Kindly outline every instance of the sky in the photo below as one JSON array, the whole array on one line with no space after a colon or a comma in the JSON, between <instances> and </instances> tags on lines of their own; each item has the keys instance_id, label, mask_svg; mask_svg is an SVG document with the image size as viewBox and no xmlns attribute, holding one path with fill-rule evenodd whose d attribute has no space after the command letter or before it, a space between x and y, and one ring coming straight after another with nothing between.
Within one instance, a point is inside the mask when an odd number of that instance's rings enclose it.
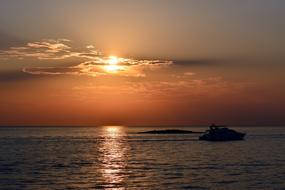
<instances>
[{"instance_id":1,"label":"sky","mask_svg":"<svg viewBox=\"0 0 285 190\"><path fill-rule=\"evenodd\" d=\"M0 4L0 125L189 125L217 123L233 125L285 125L285 37L285 0L144 0L80 0L48 0L2 0Z\"/></svg>"}]
</instances>

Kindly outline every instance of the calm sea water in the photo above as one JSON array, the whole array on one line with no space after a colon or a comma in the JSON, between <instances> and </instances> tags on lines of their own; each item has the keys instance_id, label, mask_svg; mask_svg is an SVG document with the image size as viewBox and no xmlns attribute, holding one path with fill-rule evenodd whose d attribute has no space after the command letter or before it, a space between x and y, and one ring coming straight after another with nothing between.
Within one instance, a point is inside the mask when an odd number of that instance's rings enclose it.
<instances>
[{"instance_id":1,"label":"calm sea water","mask_svg":"<svg viewBox=\"0 0 285 190\"><path fill-rule=\"evenodd\" d=\"M279 127L250 127L236 128L237 130L247 132L246 140L233 142L206 142L197 140L198 134L182 135L165 135L135 134L139 131L151 130L154 128L130 127L109 127L70 128L66 127L40 128L33 127L29 128L0 128L0 189L26 189L30 190L37 189L45 190L56 189L180 189L285 189L285 128ZM201 131L206 128L191 128L185 129Z\"/></svg>"}]
</instances>

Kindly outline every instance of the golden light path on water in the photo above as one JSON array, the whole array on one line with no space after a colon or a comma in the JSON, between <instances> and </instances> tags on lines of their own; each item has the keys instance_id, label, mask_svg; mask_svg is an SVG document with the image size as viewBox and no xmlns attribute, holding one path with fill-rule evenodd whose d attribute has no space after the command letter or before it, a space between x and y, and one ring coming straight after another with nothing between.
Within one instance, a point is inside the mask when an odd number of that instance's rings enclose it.
<instances>
[{"instance_id":1,"label":"golden light path on water","mask_svg":"<svg viewBox=\"0 0 285 190\"><path fill-rule=\"evenodd\" d=\"M99 148L100 156L99 154L100 167L99 172L104 181L105 184L109 184L110 188L115 189L120 189L124 183L125 175L122 175L123 171L127 165L127 157L126 157L128 149L128 145L124 142L125 134L124 127L120 126L108 126L104 127L103 126L102 135L103 140Z\"/></svg>"}]
</instances>

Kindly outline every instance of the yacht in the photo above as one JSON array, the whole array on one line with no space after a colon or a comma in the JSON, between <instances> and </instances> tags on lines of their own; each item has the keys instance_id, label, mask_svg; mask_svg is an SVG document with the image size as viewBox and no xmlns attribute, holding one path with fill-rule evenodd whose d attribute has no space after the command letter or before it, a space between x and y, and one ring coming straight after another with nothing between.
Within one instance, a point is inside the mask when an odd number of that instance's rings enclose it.
<instances>
[{"instance_id":1,"label":"yacht","mask_svg":"<svg viewBox=\"0 0 285 190\"><path fill-rule=\"evenodd\" d=\"M232 129L230 129L224 126L220 126L213 124L209 127L209 130L206 130L204 134L199 137L199 140L214 141L229 141L240 140L244 140L244 138L246 134L244 133L238 132Z\"/></svg>"}]
</instances>

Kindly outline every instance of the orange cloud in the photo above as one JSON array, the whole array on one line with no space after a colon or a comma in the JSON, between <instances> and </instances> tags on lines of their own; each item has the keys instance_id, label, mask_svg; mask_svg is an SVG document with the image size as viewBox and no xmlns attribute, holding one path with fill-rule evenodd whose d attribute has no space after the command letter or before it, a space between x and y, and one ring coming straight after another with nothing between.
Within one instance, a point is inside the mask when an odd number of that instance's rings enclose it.
<instances>
[{"instance_id":1,"label":"orange cloud","mask_svg":"<svg viewBox=\"0 0 285 190\"><path fill-rule=\"evenodd\" d=\"M69 45L72 41L65 39L59 39L55 40L51 39L48 39L37 42L32 42L28 43L24 46L20 47L12 47L7 50L0 51L0 55L4 57L13 58L17 58L22 59L30 57L32 58L36 58L42 60L59 60L66 59L71 57L86 58L90 59L94 57L99 56L101 53L95 50L93 46L89 46L85 48L77 50Z\"/></svg>"},{"instance_id":2,"label":"orange cloud","mask_svg":"<svg viewBox=\"0 0 285 190\"><path fill-rule=\"evenodd\" d=\"M66 39L61 39L55 40L50 39L37 42L31 42L22 47L12 47L7 50L0 51L0 55L1 55L7 58L16 58L20 59L31 58L35 58L41 60L63 60L69 58L79 58L80 62L76 65L73 66L63 67L60 65L57 67L39 67L23 68L22 71L30 74L41 75L61 75L65 74L72 75L84 75L96 77L98 76L105 75L115 74L118 76L123 76L142 77L146 76L145 71L150 70L158 69L165 66L172 64L172 61L158 60L142 60L126 58L122 58L116 57L116 66L110 67L110 57L104 56L101 52L97 51L93 45L89 45L83 48L75 48L71 46L71 41Z\"/></svg>"}]
</instances>

